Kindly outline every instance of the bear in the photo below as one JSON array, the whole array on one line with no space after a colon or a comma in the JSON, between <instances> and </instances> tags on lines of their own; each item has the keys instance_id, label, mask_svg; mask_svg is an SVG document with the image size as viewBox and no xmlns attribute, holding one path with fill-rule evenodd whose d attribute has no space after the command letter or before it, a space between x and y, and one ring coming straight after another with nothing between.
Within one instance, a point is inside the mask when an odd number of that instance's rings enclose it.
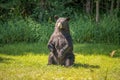
<instances>
[{"instance_id":1,"label":"bear","mask_svg":"<svg viewBox=\"0 0 120 80\"><path fill-rule=\"evenodd\" d=\"M73 47L72 38L70 34L69 26L68 21L69 23L70 18L67 17L67 18L55 16L54 17L56 20L56 22L53 34L51 36L48 42L48 46L47 44L49 51L50 49L50 53L48 59L48 65L52 65L50 64L56 65L71 66L75 63L74 62L75 57L73 51Z\"/></svg>"}]
</instances>

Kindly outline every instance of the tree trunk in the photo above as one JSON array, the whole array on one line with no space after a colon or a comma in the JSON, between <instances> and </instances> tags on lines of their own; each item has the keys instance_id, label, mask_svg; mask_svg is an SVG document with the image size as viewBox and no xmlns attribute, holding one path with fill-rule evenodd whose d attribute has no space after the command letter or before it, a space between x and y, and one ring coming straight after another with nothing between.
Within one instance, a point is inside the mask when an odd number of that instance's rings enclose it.
<instances>
[{"instance_id":1,"label":"tree trunk","mask_svg":"<svg viewBox=\"0 0 120 80\"><path fill-rule=\"evenodd\" d=\"M109 4L107 0L106 3L106 13L109 14Z\"/></svg>"},{"instance_id":2,"label":"tree trunk","mask_svg":"<svg viewBox=\"0 0 120 80\"><path fill-rule=\"evenodd\" d=\"M95 1L91 0L91 14L93 14L93 10L94 2Z\"/></svg>"},{"instance_id":3,"label":"tree trunk","mask_svg":"<svg viewBox=\"0 0 120 80\"><path fill-rule=\"evenodd\" d=\"M44 20L44 15L46 7L46 0L40 0L40 8L41 10L39 16L39 20L40 22Z\"/></svg>"},{"instance_id":4,"label":"tree trunk","mask_svg":"<svg viewBox=\"0 0 120 80\"><path fill-rule=\"evenodd\" d=\"M111 0L111 5L110 14L112 17L113 13L113 9L114 5L114 0Z\"/></svg>"},{"instance_id":5,"label":"tree trunk","mask_svg":"<svg viewBox=\"0 0 120 80\"><path fill-rule=\"evenodd\" d=\"M96 0L96 23L100 22L99 21L99 0Z\"/></svg>"},{"instance_id":6,"label":"tree trunk","mask_svg":"<svg viewBox=\"0 0 120 80\"><path fill-rule=\"evenodd\" d=\"M86 13L89 14L90 14L90 6L91 8L90 4L90 0L87 0L86 5Z\"/></svg>"},{"instance_id":7,"label":"tree trunk","mask_svg":"<svg viewBox=\"0 0 120 80\"><path fill-rule=\"evenodd\" d=\"M41 0L40 3L42 9L46 9L46 0Z\"/></svg>"},{"instance_id":8,"label":"tree trunk","mask_svg":"<svg viewBox=\"0 0 120 80\"><path fill-rule=\"evenodd\" d=\"M120 0L117 0L117 8L116 6L117 10L118 11L119 11L120 1Z\"/></svg>"}]
</instances>

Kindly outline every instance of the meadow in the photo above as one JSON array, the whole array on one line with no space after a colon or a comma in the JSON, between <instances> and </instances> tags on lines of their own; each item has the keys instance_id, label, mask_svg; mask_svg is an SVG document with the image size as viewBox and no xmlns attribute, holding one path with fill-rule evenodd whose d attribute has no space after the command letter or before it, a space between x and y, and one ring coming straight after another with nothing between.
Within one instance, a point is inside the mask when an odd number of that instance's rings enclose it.
<instances>
[{"instance_id":1,"label":"meadow","mask_svg":"<svg viewBox=\"0 0 120 80\"><path fill-rule=\"evenodd\" d=\"M120 0L0 0L0 80L120 80L120 7ZM74 44L75 62L73 66L69 67L60 66L56 65L52 65L48 66L47 63L49 52L47 48L47 43L51 35L54 30L55 22L54 15L58 15L60 17L69 17L70 19L69 23L70 31Z\"/></svg>"},{"instance_id":2,"label":"meadow","mask_svg":"<svg viewBox=\"0 0 120 80\"><path fill-rule=\"evenodd\" d=\"M74 65L70 67L59 66L57 65L52 65L48 66L47 64L47 60L49 52L47 48L46 44L36 43L25 43L21 42L23 43L18 43L2 45L0 47L0 80L120 80L120 63L119 65L120 59L120 50L119 45L105 44L82 44L74 44L75 61ZM116 51L113 57L110 56L110 53L115 50L117 50Z\"/></svg>"}]
</instances>

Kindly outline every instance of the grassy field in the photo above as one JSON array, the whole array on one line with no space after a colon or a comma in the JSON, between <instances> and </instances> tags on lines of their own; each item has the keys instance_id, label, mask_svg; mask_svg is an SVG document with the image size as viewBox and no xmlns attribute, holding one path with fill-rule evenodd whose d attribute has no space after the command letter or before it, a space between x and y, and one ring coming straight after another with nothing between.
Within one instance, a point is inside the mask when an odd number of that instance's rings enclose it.
<instances>
[{"instance_id":1,"label":"grassy field","mask_svg":"<svg viewBox=\"0 0 120 80\"><path fill-rule=\"evenodd\" d=\"M75 44L74 47L75 57L76 55L75 64L71 67L67 68L63 66L57 66L53 65L49 66L47 64L48 53L47 46L43 44L37 43L16 43L18 44L13 44L1 45L0 50L0 80L120 80L120 46L107 44ZM110 53L115 50L116 50L115 55L112 57L110 57Z\"/></svg>"}]
</instances>

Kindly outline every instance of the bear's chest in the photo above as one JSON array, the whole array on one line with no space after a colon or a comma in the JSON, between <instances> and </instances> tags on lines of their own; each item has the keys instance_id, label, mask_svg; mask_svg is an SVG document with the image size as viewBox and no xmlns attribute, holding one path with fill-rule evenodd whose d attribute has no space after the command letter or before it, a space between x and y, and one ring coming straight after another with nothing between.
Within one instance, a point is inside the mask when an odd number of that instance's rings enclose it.
<instances>
[{"instance_id":1,"label":"bear's chest","mask_svg":"<svg viewBox=\"0 0 120 80\"><path fill-rule=\"evenodd\" d=\"M61 49L63 47L67 44L67 40L65 36L61 35L57 35L54 39L55 46L57 49Z\"/></svg>"}]
</instances>

